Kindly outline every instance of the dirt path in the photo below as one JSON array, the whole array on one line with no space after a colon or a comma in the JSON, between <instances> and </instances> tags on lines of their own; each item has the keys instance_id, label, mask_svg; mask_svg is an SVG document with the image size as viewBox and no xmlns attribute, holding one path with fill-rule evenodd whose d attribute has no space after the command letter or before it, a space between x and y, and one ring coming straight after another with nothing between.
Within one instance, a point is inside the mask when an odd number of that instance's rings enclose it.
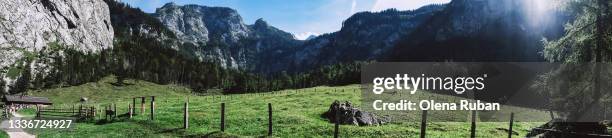
<instances>
[{"instance_id":1,"label":"dirt path","mask_svg":"<svg viewBox=\"0 0 612 138\"><path fill-rule=\"evenodd\" d=\"M7 133L10 137L11 138L35 138L35 135L30 134L24 131L23 129L19 128L9 128L9 120L3 120L0 125L3 131L7 132ZM14 120L18 120L23 117L23 116L17 113L13 113L13 117L10 119Z\"/></svg>"}]
</instances>

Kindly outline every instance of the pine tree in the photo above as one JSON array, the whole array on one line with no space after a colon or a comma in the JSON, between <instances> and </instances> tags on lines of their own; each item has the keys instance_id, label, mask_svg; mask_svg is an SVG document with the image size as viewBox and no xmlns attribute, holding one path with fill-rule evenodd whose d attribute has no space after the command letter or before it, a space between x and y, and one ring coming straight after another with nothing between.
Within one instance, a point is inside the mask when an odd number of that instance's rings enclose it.
<instances>
[{"instance_id":1,"label":"pine tree","mask_svg":"<svg viewBox=\"0 0 612 138\"><path fill-rule=\"evenodd\" d=\"M609 87L602 87L601 84L611 81L602 76L610 76L608 68L602 68L601 63L610 62L612 58L612 46L609 44L612 39L610 22L612 18L608 6L612 1L606 0L582 0L580 1L568 1L565 7L567 11L577 18L566 26L566 34L559 39L554 41L545 41L544 57L549 61L554 62L562 62L567 63L558 69L547 74L541 76L534 86L547 95L552 96L552 108L564 112L563 117L570 122L576 121L584 117L585 114L594 107L600 107L599 103L606 99L603 97L609 97L610 93L602 93L609 91ZM589 118L595 120L602 119L601 115L594 115Z\"/></svg>"},{"instance_id":2,"label":"pine tree","mask_svg":"<svg viewBox=\"0 0 612 138\"><path fill-rule=\"evenodd\" d=\"M6 94L6 82L4 81L4 77L2 76L0 76L0 93L5 94Z\"/></svg>"},{"instance_id":3,"label":"pine tree","mask_svg":"<svg viewBox=\"0 0 612 138\"><path fill-rule=\"evenodd\" d=\"M31 71L28 65L26 65L22 72L20 77L19 77L15 83L10 89L9 93L13 94L26 92L30 87L31 73Z\"/></svg>"}]
</instances>

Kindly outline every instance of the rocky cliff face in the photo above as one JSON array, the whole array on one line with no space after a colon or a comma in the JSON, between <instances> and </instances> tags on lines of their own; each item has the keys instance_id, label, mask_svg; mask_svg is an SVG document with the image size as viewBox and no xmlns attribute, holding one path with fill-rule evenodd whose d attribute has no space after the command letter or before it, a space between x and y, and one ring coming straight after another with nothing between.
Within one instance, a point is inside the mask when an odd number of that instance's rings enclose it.
<instances>
[{"instance_id":1,"label":"rocky cliff face","mask_svg":"<svg viewBox=\"0 0 612 138\"><path fill-rule=\"evenodd\" d=\"M252 25L246 25L236 10L230 8L220 7L211 7L195 5L188 5L180 6L173 3L169 3L157 9L153 16L160 20L170 31L174 33L182 44L178 49L203 61L211 61L220 63L223 67L262 72L268 72L269 68L281 66L258 66L264 63L277 63L270 61L279 57L269 55L282 55L291 48L301 43L301 41L295 40L292 35L267 24L263 19L259 19Z\"/></svg>"},{"instance_id":2,"label":"rocky cliff face","mask_svg":"<svg viewBox=\"0 0 612 138\"><path fill-rule=\"evenodd\" d=\"M179 6L173 3L169 3L158 9L154 15L164 24L180 38L186 42L190 42L195 44L200 43L205 44L212 40L218 40L224 43L231 44L236 44L241 37L248 37L249 31L248 27L243 22L242 17L238 14L236 10L224 7L210 7L195 5L191 5Z\"/></svg>"},{"instance_id":3,"label":"rocky cliff face","mask_svg":"<svg viewBox=\"0 0 612 138\"><path fill-rule=\"evenodd\" d=\"M264 20L259 19L252 25L245 25L236 11L229 8L188 5L180 6L173 3L168 3L156 11L153 15L157 18L182 41L185 51L194 51L191 55L204 60L213 60L220 63L225 67L243 69L248 71L268 73L283 71L302 71L324 65L346 62L377 59L389 51L400 38L412 32L436 13L442 10L446 5L429 5L413 11L399 11L392 9L377 13L367 12L357 13L343 22L343 28L337 32L323 35L304 41L297 40L290 34L267 24Z\"/></svg>"},{"instance_id":4,"label":"rocky cliff face","mask_svg":"<svg viewBox=\"0 0 612 138\"><path fill-rule=\"evenodd\" d=\"M50 69L44 63L40 63L36 56L40 52L50 49L49 44L56 43L81 52L97 52L112 47L113 39L113 28L110 23L109 8L103 1L95 0L15 0L1 1L0 8L0 75L10 85L20 73L20 68L27 67L32 68L32 70L42 71ZM39 73L37 72L30 72L33 74Z\"/></svg>"}]
</instances>

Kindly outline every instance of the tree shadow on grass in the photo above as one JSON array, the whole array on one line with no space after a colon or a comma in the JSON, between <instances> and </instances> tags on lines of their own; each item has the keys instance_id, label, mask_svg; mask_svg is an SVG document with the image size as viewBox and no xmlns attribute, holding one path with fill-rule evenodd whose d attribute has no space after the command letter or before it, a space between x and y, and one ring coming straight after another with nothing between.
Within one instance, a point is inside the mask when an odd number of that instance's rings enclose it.
<instances>
[{"instance_id":1,"label":"tree shadow on grass","mask_svg":"<svg viewBox=\"0 0 612 138\"><path fill-rule=\"evenodd\" d=\"M129 120L128 116L130 115L125 114L121 114L114 118L110 117L107 118L109 119L101 119L95 122L95 125L103 125L116 122L124 122Z\"/></svg>"},{"instance_id":2,"label":"tree shadow on grass","mask_svg":"<svg viewBox=\"0 0 612 138\"><path fill-rule=\"evenodd\" d=\"M106 82L112 85L117 87L126 86L135 85L131 83L122 82L124 83L118 82Z\"/></svg>"},{"instance_id":3,"label":"tree shadow on grass","mask_svg":"<svg viewBox=\"0 0 612 138\"><path fill-rule=\"evenodd\" d=\"M160 131L156 132L156 134L167 133L180 133L178 134L183 133L185 133L185 129L184 129L181 127L177 128L174 128L164 129Z\"/></svg>"},{"instance_id":4,"label":"tree shadow on grass","mask_svg":"<svg viewBox=\"0 0 612 138\"><path fill-rule=\"evenodd\" d=\"M101 119L97 121L96 120L95 125L103 125L108 124L113 122L114 121L103 119Z\"/></svg>"},{"instance_id":5,"label":"tree shadow on grass","mask_svg":"<svg viewBox=\"0 0 612 138\"><path fill-rule=\"evenodd\" d=\"M238 138L242 136L232 134L219 131L215 131L210 133L205 134L201 134L189 135L184 136L184 137L189 138Z\"/></svg>"}]
</instances>

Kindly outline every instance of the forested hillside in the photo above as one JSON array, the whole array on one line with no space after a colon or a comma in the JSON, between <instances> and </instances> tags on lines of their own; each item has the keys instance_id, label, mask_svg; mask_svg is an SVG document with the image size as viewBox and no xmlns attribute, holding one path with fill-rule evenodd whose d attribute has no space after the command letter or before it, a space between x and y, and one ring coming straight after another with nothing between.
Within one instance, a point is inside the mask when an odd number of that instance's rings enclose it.
<instances>
[{"instance_id":1,"label":"forested hillside","mask_svg":"<svg viewBox=\"0 0 612 138\"><path fill-rule=\"evenodd\" d=\"M105 76L113 74L119 78L116 85L127 85L122 80L128 78L145 80L163 84L173 83L186 85L197 91L203 91L209 89L220 89L229 92L266 91L290 88L296 88L320 85L328 85L357 83L359 70L359 64L342 64L326 67L308 72L298 74L294 73L289 74L285 72L268 75L258 75L241 70L224 67L217 62L195 58L175 48L185 46L178 42L175 35L161 24L157 19L139 10L115 1L109 0L105 1L109 6L111 14L111 22L114 27L115 35L114 48L104 50L98 53L85 53L71 49L59 43L49 43L49 49L39 53L33 53L31 58L43 63L48 63L57 68L48 73L44 77L31 72L30 66L22 66L17 74L23 74L18 76L15 85L11 86L10 93L17 93L32 89L38 89L76 85L97 80ZM260 22L256 27L267 27ZM35 77L29 75L33 73Z\"/></svg>"},{"instance_id":2,"label":"forested hillside","mask_svg":"<svg viewBox=\"0 0 612 138\"><path fill-rule=\"evenodd\" d=\"M538 9L554 4L544 3L537 5L532 5L537 3L527 0L506 1L502 0L489 0L483 1L461 0L454 0L442 11L438 12L421 26L411 33L403 37L395 46L384 60L387 61L512 61L516 62L535 61L544 61L542 53L543 48L542 43L542 39L558 39L563 33L563 26L572 18L561 10L549 9Z\"/></svg>"}]
</instances>

